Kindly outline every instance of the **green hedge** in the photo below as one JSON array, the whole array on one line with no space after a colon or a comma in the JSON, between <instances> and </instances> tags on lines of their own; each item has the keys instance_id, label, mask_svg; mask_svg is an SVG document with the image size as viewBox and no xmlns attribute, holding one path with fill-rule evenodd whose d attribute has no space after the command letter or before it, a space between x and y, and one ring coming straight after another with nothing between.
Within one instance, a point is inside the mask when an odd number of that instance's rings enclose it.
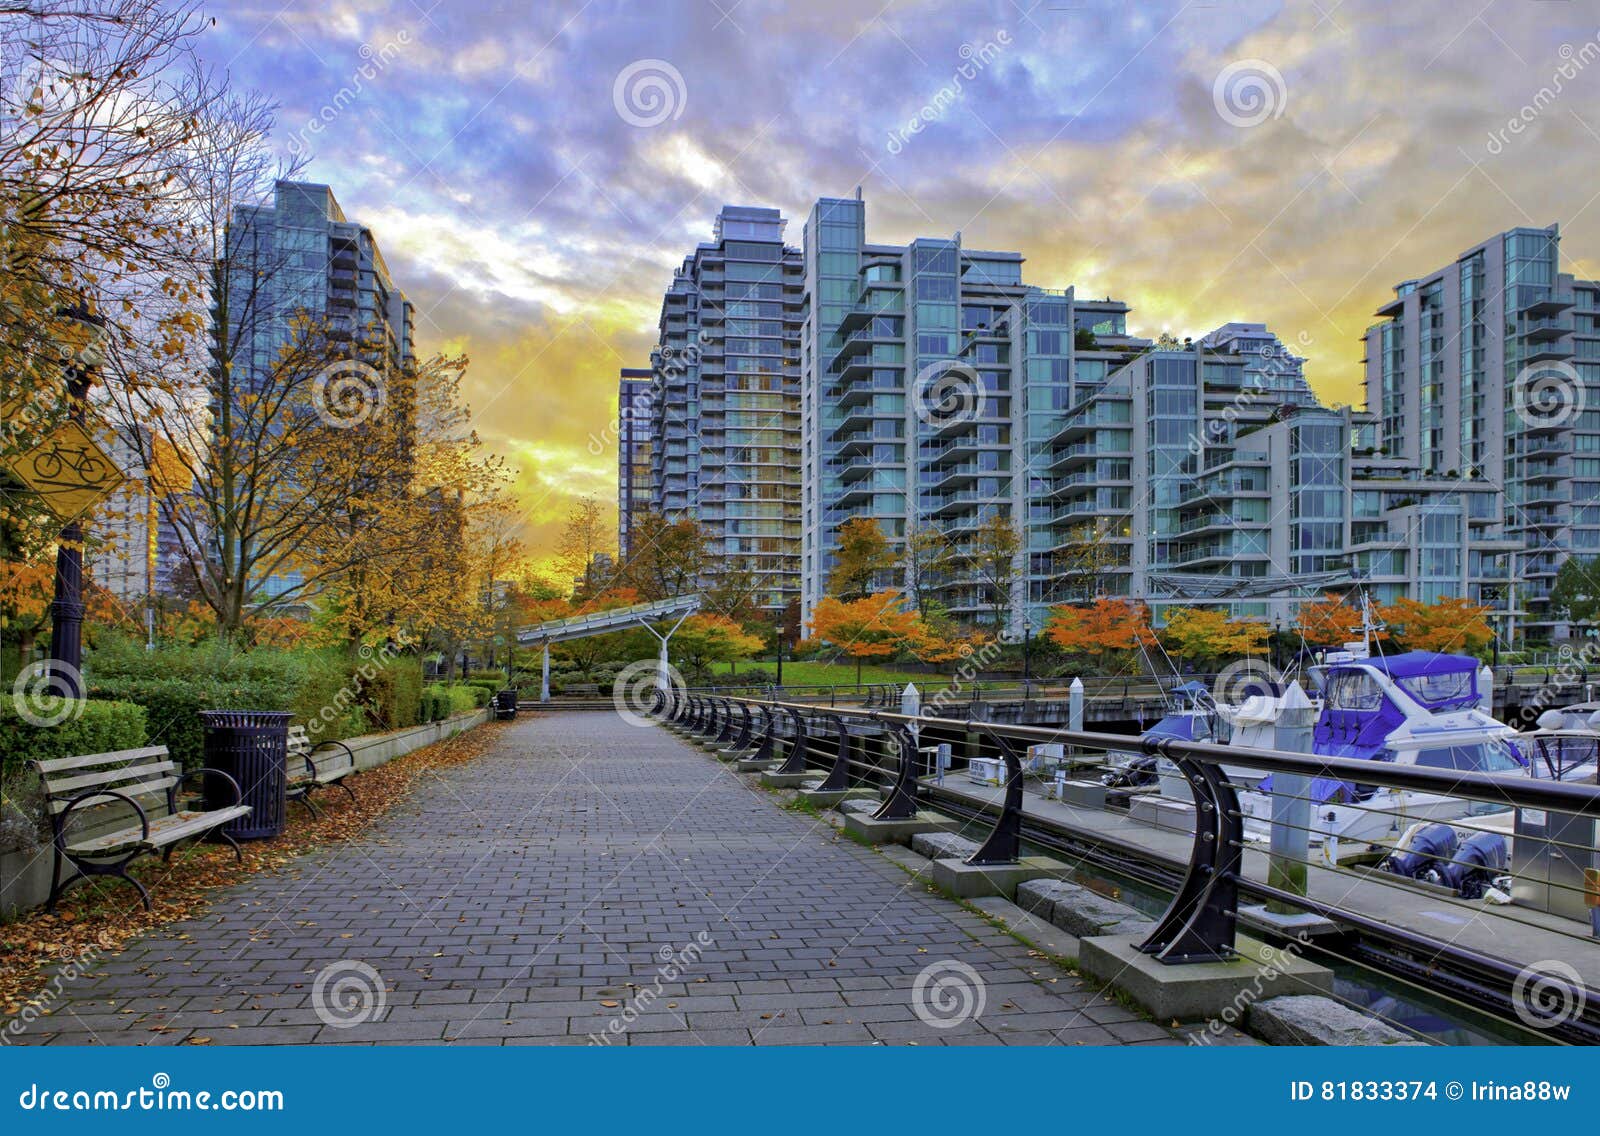
<instances>
[{"instance_id":1,"label":"green hedge","mask_svg":"<svg viewBox=\"0 0 1600 1136\"><path fill-rule=\"evenodd\" d=\"M465 714L476 707L488 706L488 692L477 686L447 685L433 683L422 690L422 704L432 710L432 717L424 718L427 722L435 722L455 714Z\"/></svg>"},{"instance_id":2,"label":"green hedge","mask_svg":"<svg viewBox=\"0 0 1600 1136\"><path fill-rule=\"evenodd\" d=\"M404 728L435 719L424 715L420 661L408 655L386 660L335 649L255 649L241 652L217 641L187 648L167 647L148 653L141 645L113 641L92 650L86 669L90 696L127 700L146 708L151 742L166 744L176 758L194 766L201 762L204 736L197 713L207 709L287 710L318 739L331 740L381 730ZM439 705L430 703L427 714L438 713Z\"/></svg>"},{"instance_id":3,"label":"green hedge","mask_svg":"<svg viewBox=\"0 0 1600 1136\"><path fill-rule=\"evenodd\" d=\"M149 743L145 708L125 701L109 701L92 698L83 702L80 713L54 726L37 726L19 717L15 698L0 700L0 773L8 777L17 772L29 761L110 752L141 747ZM62 700L47 697L33 704L42 715L52 715Z\"/></svg>"},{"instance_id":4,"label":"green hedge","mask_svg":"<svg viewBox=\"0 0 1600 1136\"><path fill-rule=\"evenodd\" d=\"M192 678L169 678L161 679L124 677L90 681L89 693L92 698L114 699L138 704L146 714L149 744L165 744L174 758L190 768L203 764L203 729L199 716L200 711L217 709L290 710L289 693L279 685L260 682L205 681Z\"/></svg>"}]
</instances>

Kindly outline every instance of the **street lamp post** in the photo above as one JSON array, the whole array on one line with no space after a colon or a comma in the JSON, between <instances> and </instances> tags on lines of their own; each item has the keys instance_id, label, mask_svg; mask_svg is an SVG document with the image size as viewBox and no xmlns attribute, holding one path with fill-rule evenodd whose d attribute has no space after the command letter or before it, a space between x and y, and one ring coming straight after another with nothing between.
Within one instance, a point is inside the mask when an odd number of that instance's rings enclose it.
<instances>
[{"instance_id":1,"label":"street lamp post","mask_svg":"<svg viewBox=\"0 0 1600 1136\"><path fill-rule=\"evenodd\" d=\"M51 617L50 688L52 693L75 699L83 697L81 670L82 662L81 632L84 612L82 551L83 525L75 519L60 530L54 584L54 595L50 608ZM60 314L84 325L88 332L88 340L84 348L69 360L66 370L66 389L71 419L81 424L87 421L87 398L99 360L99 342L105 322L81 305Z\"/></svg>"}]
</instances>

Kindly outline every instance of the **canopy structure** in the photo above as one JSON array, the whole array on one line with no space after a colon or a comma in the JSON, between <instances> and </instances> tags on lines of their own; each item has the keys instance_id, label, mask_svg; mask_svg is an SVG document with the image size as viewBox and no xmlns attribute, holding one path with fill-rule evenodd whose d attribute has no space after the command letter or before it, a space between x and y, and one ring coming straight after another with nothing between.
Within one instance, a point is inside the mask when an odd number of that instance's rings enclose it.
<instances>
[{"instance_id":1,"label":"canopy structure","mask_svg":"<svg viewBox=\"0 0 1600 1136\"><path fill-rule=\"evenodd\" d=\"M687 617L700 609L703 599L699 593L608 609L522 627L516 633L519 646L543 645L541 702L549 702L549 651L551 644L640 627L649 631L658 639L660 646L657 674L657 689L665 692L667 688L667 645L672 635ZM654 624L675 618L676 622L664 636L655 631Z\"/></svg>"},{"instance_id":2,"label":"canopy structure","mask_svg":"<svg viewBox=\"0 0 1600 1136\"><path fill-rule=\"evenodd\" d=\"M1157 588L1172 598L1258 598L1289 597L1354 585L1356 581L1349 571L1334 570L1317 573L1252 577L1235 577L1194 573L1150 573L1149 580L1153 593Z\"/></svg>"}]
</instances>

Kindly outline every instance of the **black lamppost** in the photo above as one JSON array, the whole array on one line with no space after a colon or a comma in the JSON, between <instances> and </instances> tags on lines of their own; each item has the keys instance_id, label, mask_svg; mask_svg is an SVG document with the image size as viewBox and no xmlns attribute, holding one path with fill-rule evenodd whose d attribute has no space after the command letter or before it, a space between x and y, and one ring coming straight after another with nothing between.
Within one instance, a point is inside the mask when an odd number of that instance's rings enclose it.
<instances>
[{"instance_id":1,"label":"black lamppost","mask_svg":"<svg viewBox=\"0 0 1600 1136\"><path fill-rule=\"evenodd\" d=\"M1026 688L1031 682L1031 624L1025 623L1023 647L1023 663L1024 667L1023 680Z\"/></svg>"},{"instance_id":2,"label":"black lamppost","mask_svg":"<svg viewBox=\"0 0 1600 1136\"><path fill-rule=\"evenodd\" d=\"M50 689L52 693L77 700L83 696L81 673L82 659L81 627L84 615L82 561L83 528L80 521L75 519L61 529L59 536L51 614ZM82 425L87 419L87 396L100 360L99 341L103 333L104 320L80 306L60 312L62 316L83 325L87 332L87 341L84 347L68 359L65 372L69 417Z\"/></svg>"}]
</instances>

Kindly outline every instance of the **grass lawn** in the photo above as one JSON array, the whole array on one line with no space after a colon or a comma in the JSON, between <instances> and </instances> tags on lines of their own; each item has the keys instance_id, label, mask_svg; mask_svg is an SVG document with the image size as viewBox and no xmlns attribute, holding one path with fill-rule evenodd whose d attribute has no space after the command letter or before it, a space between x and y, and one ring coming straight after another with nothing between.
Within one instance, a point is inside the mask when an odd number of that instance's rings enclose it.
<instances>
[{"instance_id":1,"label":"grass lawn","mask_svg":"<svg viewBox=\"0 0 1600 1136\"><path fill-rule=\"evenodd\" d=\"M812 661L786 661L783 666L784 685L803 686L854 686L856 679L856 668L854 662L828 663ZM916 683L921 687L932 681L939 685L944 685L937 675L907 673L892 668L867 664L861 668L861 680L863 684L892 683L903 686L907 681ZM776 663L772 661L745 661L737 664L735 675L748 669L759 668L771 674L776 674ZM731 664L721 663L714 668L719 676L729 674Z\"/></svg>"}]
</instances>

